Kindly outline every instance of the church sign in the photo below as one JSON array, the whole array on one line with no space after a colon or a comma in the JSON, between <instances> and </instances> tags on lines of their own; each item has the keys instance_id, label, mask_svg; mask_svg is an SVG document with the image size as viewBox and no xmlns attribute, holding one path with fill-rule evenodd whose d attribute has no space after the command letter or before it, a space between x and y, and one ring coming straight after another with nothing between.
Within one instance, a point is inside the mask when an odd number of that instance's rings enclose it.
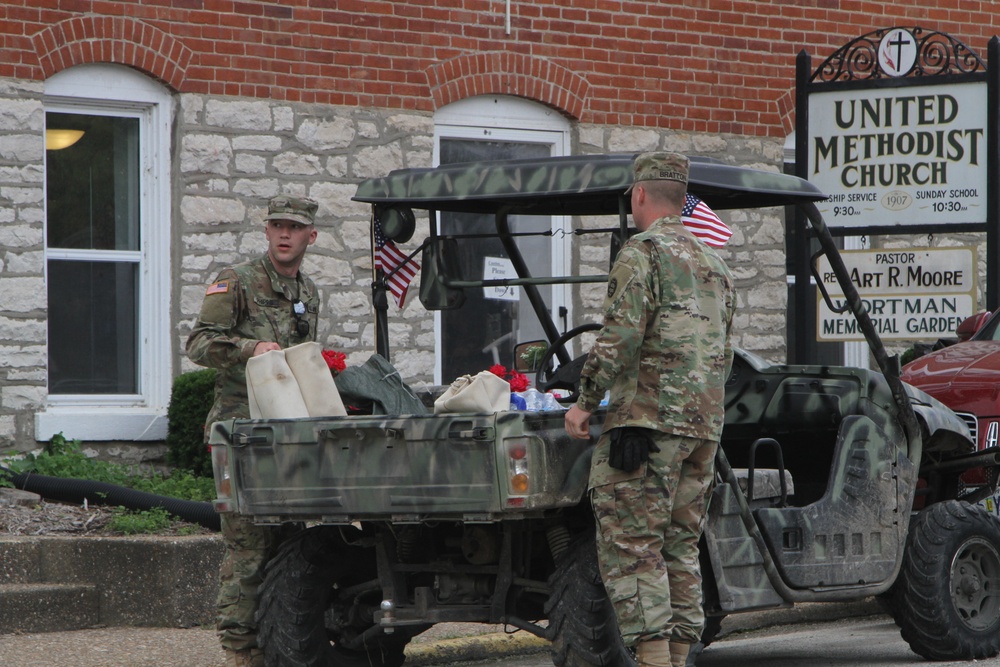
<instances>
[{"instance_id":1,"label":"church sign","mask_svg":"<svg viewBox=\"0 0 1000 667\"><path fill-rule=\"evenodd\" d=\"M985 79L931 82L925 77L895 80L909 85L863 89L836 86L811 92L808 102L808 179L831 197L818 205L830 227L886 227L982 222L986 219L987 177L987 83ZM910 29L896 28L886 31L877 42L870 40L884 82L889 77L904 77L918 64L918 38Z\"/></svg>"},{"instance_id":2,"label":"church sign","mask_svg":"<svg viewBox=\"0 0 1000 667\"><path fill-rule=\"evenodd\" d=\"M926 235L928 247L936 235L985 232L986 276L981 288L987 310L1000 310L1000 113L1000 38L990 39L985 60L951 35L923 27L890 27L871 31L844 44L815 68L807 51L799 52L796 67L795 174L817 185L829 198L816 204L832 236L871 238L872 245L883 245L873 237L909 234ZM954 249L960 257L932 248L915 250L910 262L879 266L877 253L856 256L857 289L884 339L919 340L940 338L963 316L979 310L979 293L967 284L978 270L971 249ZM861 340L830 305L815 296L823 281L811 282L812 234L801 218L794 221L788 239L794 282L791 306L796 313L808 314L797 331L788 358L794 363L805 363L817 353L816 342ZM843 303L843 296L833 296L835 302Z\"/></svg>"},{"instance_id":3,"label":"church sign","mask_svg":"<svg viewBox=\"0 0 1000 667\"><path fill-rule=\"evenodd\" d=\"M809 180L830 195L830 199L817 205L830 227L920 225L970 222L985 220L987 175L986 127L987 93L985 82L981 83L895 88L860 98L855 90L810 95L810 131Z\"/></svg>"}]
</instances>

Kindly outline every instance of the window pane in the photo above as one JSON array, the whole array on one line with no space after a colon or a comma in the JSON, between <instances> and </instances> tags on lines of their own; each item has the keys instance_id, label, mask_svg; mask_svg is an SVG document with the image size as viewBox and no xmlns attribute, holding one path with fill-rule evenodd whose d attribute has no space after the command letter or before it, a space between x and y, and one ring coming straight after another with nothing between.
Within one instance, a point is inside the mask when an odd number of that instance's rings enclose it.
<instances>
[{"instance_id":1,"label":"window pane","mask_svg":"<svg viewBox=\"0 0 1000 667\"><path fill-rule=\"evenodd\" d=\"M118 250L139 250L139 118L88 115L50 112L46 114L47 148L46 154L47 208L47 245L51 248ZM59 133L66 130L83 131L82 136L69 146L58 148Z\"/></svg>"},{"instance_id":2,"label":"window pane","mask_svg":"<svg viewBox=\"0 0 1000 667\"><path fill-rule=\"evenodd\" d=\"M498 362L509 368L514 366L513 350L517 343L545 337L522 287L519 301L491 298L486 298L482 289L466 289L464 306L458 311L442 311L442 382L450 382L452 378L465 374L474 374ZM440 163L445 164L496 159L549 157L551 150L550 144L519 142L442 138L440 145ZM508 258L500 240L485 238L461 240L462 252L457 260L462 278L483 279L485 258ZM494 218L488 215L445 213L441 213L441 234L495 233ZM550 275L551 242L550 237L519 237L517 244L533 275ZM517 216L510 219L511 229L516 232L547 231L551 230L551 218L538 216ZM551 286L539 286L539 290L545 302L551 305Z\"/></svg>"},{"instance_id":3,"label":"window pane","mask_svg":"<svg viewBox=\"0 0 1000 667\"><path fill-rule=\"evenodd\" d=\"M138 265L132 262L48 261L49 318L48 322L49 394L137 394L137 297Z\"/></svg>"}]
</instances>

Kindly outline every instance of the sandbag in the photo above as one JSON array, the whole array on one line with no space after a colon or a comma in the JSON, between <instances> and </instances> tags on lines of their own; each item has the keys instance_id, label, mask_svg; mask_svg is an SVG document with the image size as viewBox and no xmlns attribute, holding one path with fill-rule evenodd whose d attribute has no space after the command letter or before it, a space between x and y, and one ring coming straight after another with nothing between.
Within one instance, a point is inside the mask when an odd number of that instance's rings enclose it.
<instances>
[{"instance_id":1,"label":"sandbag","mask_svg":"<svg viewBox=\"0 0 1000 667\"><path fill-rule=\"evenodd\" d=\"M338 416L346 416L347 413L330 370L323 357L320 345L315 342L308 342L282 350L273 350L250 359L247 363L246 377L251 419L275 419Z\"/></svg>"},{"instance_id":2,"label":"sandbag","mask_svg":"<svg viewBox=\"0 0 1000 667\"><path fill-rule=\"evenodd\" d=\"M309 413L296 379L286 360L284 350L274 350L250 358L247 363L246 373L251 419L300 418L308 417Z\"/></svg>"},{"instance_id":3,"label":"sandbag","mask_svg":"<svg viewBox=\"0 0 1000 667\"><path fill-rule=\"evenodd\" d=\"M466 375L458 377L434 403L434 414L449 413L489 413L509 410L510 402L510 387L507 381L488 371L483 371L474 376Z\"/></svg>"},{"instance_id":4,"label":"sandbag","mask_svg":"<svg viewBox=\"0 0 1000 667\"><path fill-rule=\"evenodd\" d=\"M306 342L284 350L286 361L298 383L299 389L310 417L335 416L346 416L347 412L329 367L323 357L320 344L315 342Z\"/></svg>"}]
</instances>

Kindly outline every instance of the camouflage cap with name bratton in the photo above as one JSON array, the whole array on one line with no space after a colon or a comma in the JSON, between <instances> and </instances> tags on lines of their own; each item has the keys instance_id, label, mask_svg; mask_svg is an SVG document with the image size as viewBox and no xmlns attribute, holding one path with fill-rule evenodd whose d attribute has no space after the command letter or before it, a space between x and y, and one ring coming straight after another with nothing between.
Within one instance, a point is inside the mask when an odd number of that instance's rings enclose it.
<instances>
[{"instance_id":1,"label":"camouflage cap with name bratton","mask_svg":"<svg viewBox=\"0 0 1000 667\"><path fill-rule=\"evenodd\" d=\"M671 152L646 152L636 156L633 165L634 176L632 185L626 190L626 194L630 192L635 183L642 181L655 180L669 180L688 183L689 160L686 156Z\"/></svg>"},{"instance_id":2,"label":"camouflage cap with name bratton","mask_svg":"<svg viewBox=\"0 0 1000 667\"><path fill-rule=\"evenodd\" d=\"M313 225L318 207L318 203L312 199L287 195L274 196L269 202L268 213L265 220L287 220L307 225Z\"/></svg>"}]
</instances>

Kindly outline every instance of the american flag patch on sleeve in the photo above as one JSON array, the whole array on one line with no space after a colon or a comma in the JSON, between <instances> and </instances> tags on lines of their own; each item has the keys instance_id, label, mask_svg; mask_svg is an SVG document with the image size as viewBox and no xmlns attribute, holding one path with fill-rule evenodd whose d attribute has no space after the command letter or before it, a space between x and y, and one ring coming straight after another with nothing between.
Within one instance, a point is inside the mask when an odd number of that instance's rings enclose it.
<instances>
[{"instance_id":1,"label":"american flag patch on sleeve","mask_svg":"<svg viewBox=\"0 0 1000 667\"><path fill-rule=\"evenodd\" d=\"M208 286L205 293L206 296L214 294L227 293L229 289L229 281L221 281Z\"/></svg>"}]
</instances>

